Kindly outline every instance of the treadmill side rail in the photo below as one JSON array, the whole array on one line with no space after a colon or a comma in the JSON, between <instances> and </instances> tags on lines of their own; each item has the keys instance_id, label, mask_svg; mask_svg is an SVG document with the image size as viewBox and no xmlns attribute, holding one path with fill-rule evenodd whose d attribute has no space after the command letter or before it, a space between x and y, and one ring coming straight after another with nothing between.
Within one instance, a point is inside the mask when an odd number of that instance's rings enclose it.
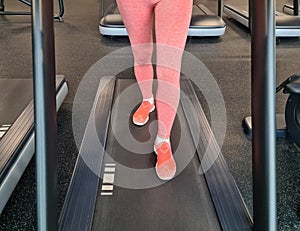
<instances>
[{"instance_id":1,"label":"treadmill side rail","mask_svg":"<svg viewBox=\"0 0 300 231\"><path fill-rule=\"evenodd\" d=\"M243 200L240 192L223 156L202 108L191 83L188 79L184 79L181 84L182 89L189 98L182 97L181 102L186 118L188 122L192 137L197 137L197 135L193 135L199 133L193 125L191 121L195 120L193 113L191 113L187 103L189 99L195 108L199 122L201 132L199 141L194 140L194 142L197 147L197 152L200 162L203 160L203 156L208 149L210 158L216 158L213 164L208 171L204 173L211 196L223 231L240 231L245 230L249 231L252 230L253 220Z\"/></svg>"},{"instance_id":2,"label":"treadmill side rail","mask_svg":"<svg viewBox=\"0 0 300 231\"><path fill-rule=\"evenodd\" d=\"M93 216L96 200L100 174L101 170L102 162L105 152L105 147L111 108L115 83L115 78L107 77L108 78L103 77L100 81L98 89L88 121L73 174L59 220L59 230L63 231L70 230L75 231L90 230L92 225ZM99 129L100 134L96 133ZM95 112L99 109L98 113Z\"/></svg>"}]
</instances>

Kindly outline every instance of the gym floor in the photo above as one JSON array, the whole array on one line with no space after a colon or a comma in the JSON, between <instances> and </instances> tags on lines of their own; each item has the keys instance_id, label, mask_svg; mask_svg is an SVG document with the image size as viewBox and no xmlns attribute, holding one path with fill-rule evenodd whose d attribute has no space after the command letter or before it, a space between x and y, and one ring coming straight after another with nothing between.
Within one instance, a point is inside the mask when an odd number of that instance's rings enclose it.
<instances>
[{"instance_id":1,"label":"gym floor","mask_svg":"<svg viewBox=\"0 0 300 231\"><path fill-rule=\"evenodd\" d=\"M245 116L250 115L251 104L250 45L251 38L248 30L224 15L227 28L225 35L219 38L189 38L186 47L186 51L191 53L199 59L208 68L220 87L225 101L227 113L227 131L222 151L250 211L252 212L252 163L251 142L245 135L242 128L242 121ZM64 22L55 22L56 68L56 73L65 75L69 84L69 93L58 114L58 188L59 210L62 207L78 152L74 139L72 127L72 106L77 89L86 72L100 59L111 52L129 45L128 38L119 38L103 37L99 34L98 27L100 12L100 4L98 0L65 0L65 9ZM278 214L279 230L300 230L300 152L293 143L287 140L277 139L277 176ZM0 16L0 47L1 51L0 62L1 78L32 78L31 16ZM33 158L0 217L0 230L36 230L36 213L35 162ZM294 73L299 73L300 53L300 38L282 38L281 43L277 45L277 59L276 64L278 84ZM7 10L27 10L27 7L15 0L5 1ZM277 96L277 113L283 113L287 96L279 92ZM203 3L215 13L217 9L217 2L210 0L198 1L194 3ZM248 3L244 0L224 0L224 3L243 5ZM277 10L280 11L284 3L291 3L292 1L277 0Z\"/></svg>"}]
</instances>

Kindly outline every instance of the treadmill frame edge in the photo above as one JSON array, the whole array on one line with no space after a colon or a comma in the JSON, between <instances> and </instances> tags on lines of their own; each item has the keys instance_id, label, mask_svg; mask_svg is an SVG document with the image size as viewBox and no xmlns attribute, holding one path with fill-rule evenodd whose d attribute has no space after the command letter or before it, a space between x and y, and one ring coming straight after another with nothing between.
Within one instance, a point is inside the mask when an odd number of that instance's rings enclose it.
<instances>
[{"instance_id":1,"label":"treadmill frame edge","mask_svg":"<svg viewBox=\"0 0 300 231\"><path fill-rule=\"evenodd\" d=\"M226 30L226 26L222 28L206 29L189 28L187 37L188 36L191 37L216 37L224 35ZM117 27L112 28L99 25L99 33L105 36L128 36L128 34L125 27L123 28L115 28Z\"/></svg>"}]
</instances>

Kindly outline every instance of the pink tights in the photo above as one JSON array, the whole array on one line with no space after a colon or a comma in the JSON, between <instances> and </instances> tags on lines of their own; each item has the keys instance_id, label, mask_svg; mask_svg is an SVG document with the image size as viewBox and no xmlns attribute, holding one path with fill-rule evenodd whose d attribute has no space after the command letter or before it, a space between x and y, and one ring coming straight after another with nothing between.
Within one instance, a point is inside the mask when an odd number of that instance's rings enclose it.
<instances>
[{"instance_id":1,"label":"pink tights","mask_svg":"<svg viewBox=\"0 0 300 231\"><path fill-rule=\"evenodd\" d=\"M135 75L144 98L152 98L152 93L153 71L152 62L153 40L152 31L153 19L155 19L156 51L157 51L156 66L156 71L158 82L156 97L156 104L158 119L158 135L161 137L169 137L176 113L179 101L180 93L180 86L179 82L182 54L185 46L189 24L190 24L193 0L117 0L118 6L128 33L134 57L134 67Z\"/></svg>"}]
</instances>

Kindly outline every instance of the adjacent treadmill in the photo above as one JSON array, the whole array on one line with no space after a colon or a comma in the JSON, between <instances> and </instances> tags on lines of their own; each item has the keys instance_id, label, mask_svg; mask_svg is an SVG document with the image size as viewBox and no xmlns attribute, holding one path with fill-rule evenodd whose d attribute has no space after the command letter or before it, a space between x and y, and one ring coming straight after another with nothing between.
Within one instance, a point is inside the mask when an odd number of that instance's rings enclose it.
<instances>
[{"instance_id":1,"label":"adjacent treadmill","mask_svg":"<svg viewBox=\"0 0 300 231\"><path fill-rule=\"evenodd\" d=\"M222 20L220 12L218 16L216 15L206 7L202 4L197 4L193 6L193 11L190 25L188 33L188 36L192 37L193 36L221 36L225 33L226 27L226 23ZM99 30L102 35L115 36L127 36L127 32L118 9L116 5L114 5L109 8L108 12L104 16L104 12L102 15L99 26ZM219 0L218 5L219 3L219 9L221 9L222 5ZM102 8L103 10L103 3ZM221 10L218 11L221 12Z\"/></svg>"},{"instance_id":2,"label":"adjacent treadmill","mask_svg":"<svg viewBox=\"0 0 300 231\"><path fill-rule=\"evenodd\" d=\"M33 90L33 83L32 79L0 79L0 86L2 86L0 93L0 163L0 214L26 168L34 153L34 119ZM66 80L63 76L56 76L56 91L57 108L58 110L68 92L68 88Z\"/></svg>"},{"instance_id":3,"label":"adjacent treadmill","mask_svg":"<svg viewBox=\"0 0 300 231\"><path fill-rule=\"evenodd\" d=\"M113 77L102 77L94 101L85 130L78 157L59 221L59 230L64 231L100 230L105 231L125 231L192 230L222 230L235 231L252 230L252 219L244 203L233 177L230 172L190 81L185 78L181 78L181 89L184 93L181 98L172 132L172 147L177 163L178 172L175 178L163 184L157 177L154 169L156 157L153 152L153 141L148 131L154 128L150 125L155 119L155 112L151 113L149 122L143 127L135 126L130 119L134 109L130 102L140 98L135 79L117 79ZM149 150L145 153L131 151L120 142L120 137L127 140L130 147L134 147L137 140L143 144L142 150ZM207 158L215 159L211 167L203 174L203 168L207 168L203 159L208 154ZM129 97L123 97L121 93L132 86ZM196 114L191 113L191 107L195 109Z\"/></svg>"},{"instance_id":4,"label":"adjacent treadmill","mask_svg":"<svg viewBox=\"0 0 300 231\"><path fill-rule=\"evenodd\" d=\"M0 0L0 15L31 15L31 12L29 11L7 11L5 5L5 0ZM64 5L63 0L58 0L58 5L59 11L58 13L54 15L54 19L58 19L61 23L63 21L63 17L62 19L64 12ZM32 6L32 1L28 0L17 0L21 3L31 8Z\"/></svg>"},{"instance_id":5,"label":"adjacent treadmill","mask_svg":"<svg viewBox=\"0 0 300 231\"><path fill-rule=\"evenodd\" d=\"M291 16L278 12L276 12L276 37L299 37L300 35L300 17L295 16ZM224 7L224 13L227 14L227 15L240 23L249 28L249 14L248 9L250 9L250 7L247 8L247 6L241 7L234 6L229 4L225 4Z\"/></svg>"}]
</instances>

